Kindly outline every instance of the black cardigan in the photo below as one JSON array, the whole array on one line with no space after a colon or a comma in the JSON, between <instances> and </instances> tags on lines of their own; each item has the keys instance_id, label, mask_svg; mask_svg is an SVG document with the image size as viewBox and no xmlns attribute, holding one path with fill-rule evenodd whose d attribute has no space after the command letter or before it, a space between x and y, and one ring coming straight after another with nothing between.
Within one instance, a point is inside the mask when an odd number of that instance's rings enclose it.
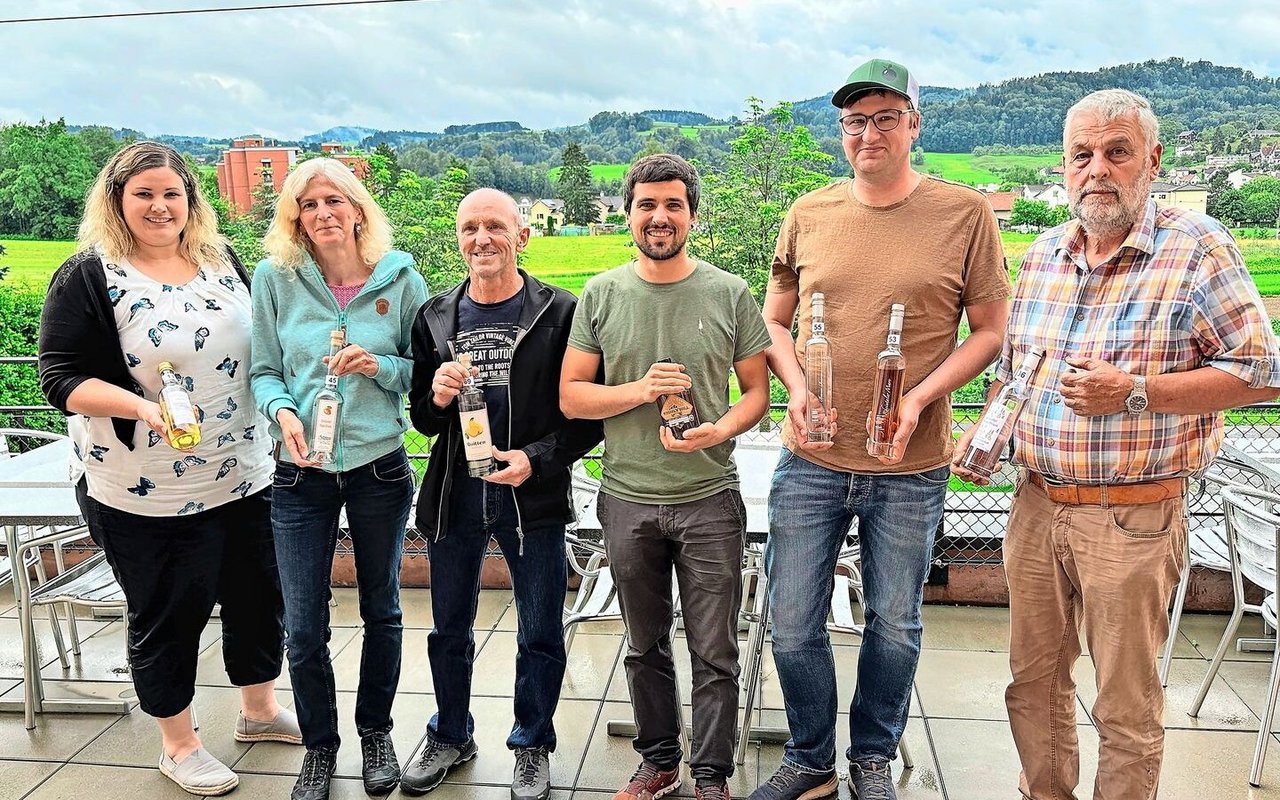
<instances>
[{"instance_id":1,"label":"black cardigan","mask_svg":"<svg viewBox=\"0 0 1280 800\"><path fill-rule=\"evenodd\" d=\"M40 388L50 404L67 415L73 414L67 408L67 399L75 388L90 378L96 378L141 396L144 392L130 374L121 345L101 258L93 251L83 251L75 254L62 264L52 277L41 314L38 357ZM113 425L117 438L132 451L136 420L113 417ZM227 252L235 272L248 288L251 279L234 252L228 247Z\"/></svg>"}]
</instances>

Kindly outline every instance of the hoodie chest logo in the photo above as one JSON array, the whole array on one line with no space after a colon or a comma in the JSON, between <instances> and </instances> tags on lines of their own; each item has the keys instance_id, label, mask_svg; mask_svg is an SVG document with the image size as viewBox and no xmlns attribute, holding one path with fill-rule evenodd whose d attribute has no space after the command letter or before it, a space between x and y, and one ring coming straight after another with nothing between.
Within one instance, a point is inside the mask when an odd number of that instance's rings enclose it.
<instances>
[{"instance_id":1,"label":"hoodie chest logo","mask_svg":"<svg viewBox=\"0 0 1280 800\"><path fill-rule=\"evenodd\" d=\"M390 302L385 298L377 298L375 305L376 310L379 315L386 315L390 309Z\"/></svg>"}]
</instances>

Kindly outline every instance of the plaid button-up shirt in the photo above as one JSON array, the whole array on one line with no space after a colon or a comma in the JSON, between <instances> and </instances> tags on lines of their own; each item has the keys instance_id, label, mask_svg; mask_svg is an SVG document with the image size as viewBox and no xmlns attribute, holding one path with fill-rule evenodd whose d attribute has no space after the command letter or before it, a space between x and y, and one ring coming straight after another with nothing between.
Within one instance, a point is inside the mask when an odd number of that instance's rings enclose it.
<instances>
[{"instance_id":1,"label":"plaid button-up shirt","mask_svg":"<svg viewBox=\"0 0 1280 800\"><path fill-rule=\"evenodd\" d=\"M1230 233L1212 218L1183 209L1159 207L1149 201L1144 215L1111 260L1092 268L1087 265L1083 227L1075 219L1044 234L1028 249L1017 278L1009 327L996 375L1005 383L1011 378L1015 359L1034 348L1046 351L1029 400L1014 430L1015 462L1053 479L1082 484L1129 483L1192 475L1206 467L1215 456L1223 438L1223 414L1186 415L1144 412L1082 417L1069 410L1057 390L1067 356L1093 357L1131 373L1150 376L1214 366L1256 387L1280 387L1280 349L1257 290Z\"/></svg>"}]
</instances>

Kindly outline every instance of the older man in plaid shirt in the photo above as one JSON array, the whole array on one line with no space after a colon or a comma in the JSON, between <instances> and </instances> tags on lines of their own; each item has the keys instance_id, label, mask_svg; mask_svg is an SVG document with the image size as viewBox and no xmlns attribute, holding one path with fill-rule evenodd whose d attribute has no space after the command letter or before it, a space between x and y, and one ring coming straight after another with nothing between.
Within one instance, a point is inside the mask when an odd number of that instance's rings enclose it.
<instances>
[{"instance_id":1,"label":"older man in plaid shirt","mask_svg":"<svg viewBox=\"0 0 1280 800\"><path fill-rule=\"evenodd\" d=\"M1157 207L1147 196L1161 163L1157 121L1146 99L1124 90L1103 90L1087 96L1067 112L1064 136L1067 190L1076 219L1045 233L1028 249L1020 272L993 395L1029 350L1046 352L1028 404L1015 429L1015 462L1022 467L1003 548L1010 593L1012 683L1005 696L1021 767L1020 793L1033 800L1073 797L1080 773L1072 667L1080 653L1078 626L1082 621L1096 671L1098 695L1092 712L1101 739L1095 800L1147 800L1156 796L1163 749L1163 694L1155 661L1169 633L1167 605L1186 560L1186 480L1211 463L1223 438L1223 409L1275 398L1280 384L1280 348L1231 233L1210 217L1186 209ZM968 435L957 448L957 463L968 442Z\"/></svg>"}]
</instances>

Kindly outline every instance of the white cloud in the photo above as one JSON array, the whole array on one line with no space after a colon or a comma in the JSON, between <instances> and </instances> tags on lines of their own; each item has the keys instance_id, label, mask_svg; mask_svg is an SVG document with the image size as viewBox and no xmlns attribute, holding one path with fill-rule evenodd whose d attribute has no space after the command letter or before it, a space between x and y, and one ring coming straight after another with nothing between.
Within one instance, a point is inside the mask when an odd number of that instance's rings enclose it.
<instances>
[{"instance_id":1,"label":"white cloud","mask_svg":"<svg viewBox=\"0 0 1280 800\"><path fill-rule=\"evenodd\" d=\"M863 58L880 55L903 61L928 85L968 86L1052 70L1081 69L1172 56L1238 66L1269 76L1280 75L1280 11L1272 0L1242 0L1224 14L1192 0L1120 3L1103 1L993 0L976 5L930 0L711 0L610 3L574 0L537 4L456 0L349 8L322 8L0 26L0 46L8 67L0 78L0 121L65 116L70 122L227 137L252 131L283 137L301 136L335 124L436 131L450 124L511 118L536 128L580 123L597 110L690 109L721 116L740 112L746 96L797 100L828 92ZM102 3L61 1L28 3L23 12L34 16L102 10ZM112 8L148 10L210 4L208 0L114 0Z\"/></svg>"}]
</instances>

